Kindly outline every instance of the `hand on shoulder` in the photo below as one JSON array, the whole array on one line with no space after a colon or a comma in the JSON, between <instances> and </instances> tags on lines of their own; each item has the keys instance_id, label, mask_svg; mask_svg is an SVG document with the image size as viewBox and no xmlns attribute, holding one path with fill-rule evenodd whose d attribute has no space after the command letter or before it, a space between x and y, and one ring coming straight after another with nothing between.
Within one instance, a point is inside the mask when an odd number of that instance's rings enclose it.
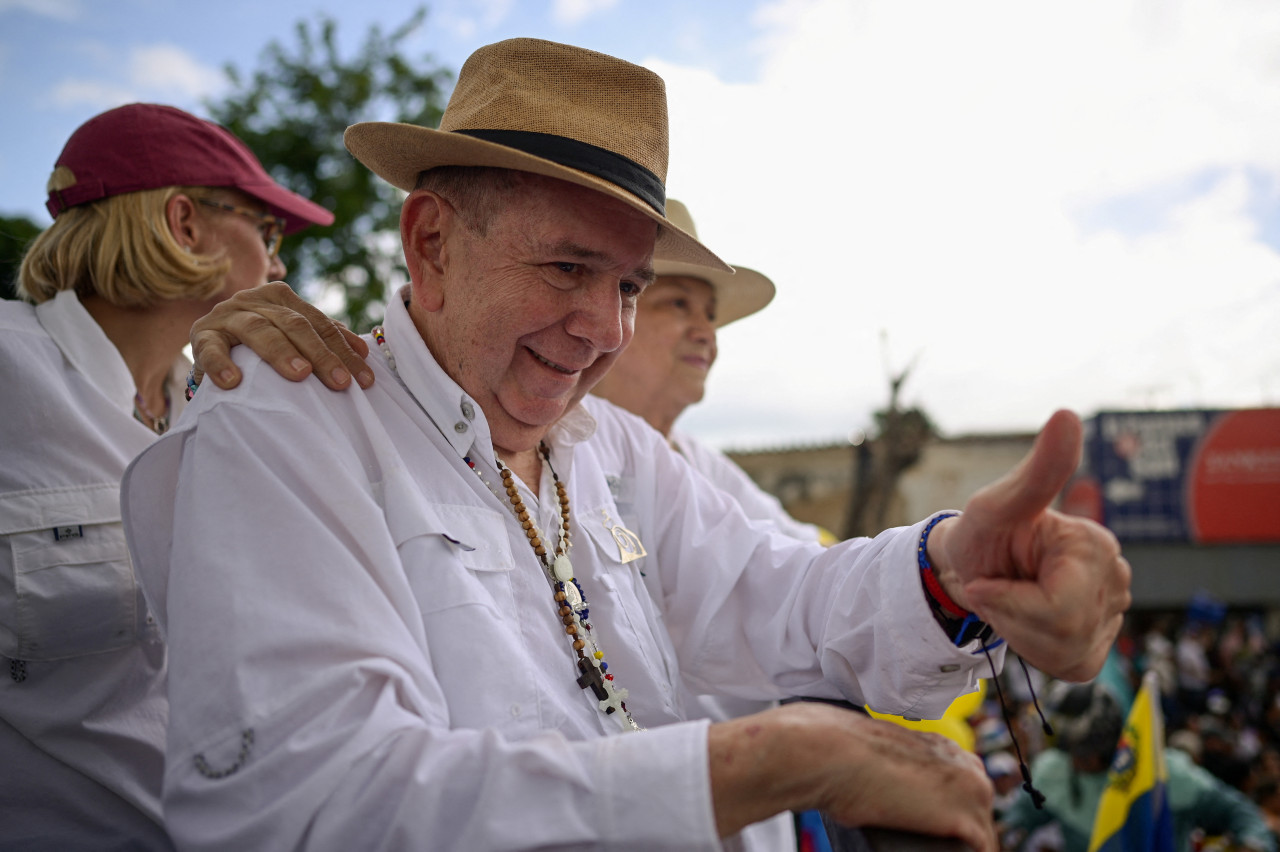
<instances>
[{"instance_id":1,"label":"hand on shoulder","mask_svg":"<svg viewBox=\"0 0 1280 852\"><path fill-rule=\"evenodd\" d=\"M364 363L370 348L362 338L302 299L281 280L238 292L219 304L191 327L191 342L197 382L206 372L220 388L231 389L239 383L241 375L230 356L231 347L242 344L248 346L281 375L293 381L301 381L313 372L329 388L340 391L350 387L353 374L359 386L367 388L374 383L373 373Z\"/></svg>"}]
</instances>

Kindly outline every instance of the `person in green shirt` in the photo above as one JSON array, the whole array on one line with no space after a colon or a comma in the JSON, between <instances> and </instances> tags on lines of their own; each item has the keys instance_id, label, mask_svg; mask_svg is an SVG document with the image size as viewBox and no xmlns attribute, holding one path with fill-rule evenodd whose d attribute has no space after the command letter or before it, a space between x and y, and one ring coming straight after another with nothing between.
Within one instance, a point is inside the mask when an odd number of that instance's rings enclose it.
<instances>
[{"instance_id":1,"label":"person in green shirt","mask_svg":"<svg viewBox=\"0 0 1280 852\"><path fill-rule=\"evenodd\" d=\"M1108 769L1125 723L1125 709L1111 690L1098 681L1084 684L1057 683L1049 698L1056 735L1054 746L1039 754L1032 763L1032 776L1045 797L1044 810L1036 810L1029 796L1023 794L1002 818L1001 837L1016 837L1018 846L1036 829L1055 821L1060 825L1063 841L1062 852L1087 852L1100 798L1108 783ZM1276 844L1259 809L1243 793L1226 784L1196 764L1186 752L1166 747L1165 754L1168 771L1167 793L1179 852L1191 852L1192 833L1198 828L1208 836L1229 836L1237 846L1260 852L1276 852Z\"/></svg>"}]
</instances>

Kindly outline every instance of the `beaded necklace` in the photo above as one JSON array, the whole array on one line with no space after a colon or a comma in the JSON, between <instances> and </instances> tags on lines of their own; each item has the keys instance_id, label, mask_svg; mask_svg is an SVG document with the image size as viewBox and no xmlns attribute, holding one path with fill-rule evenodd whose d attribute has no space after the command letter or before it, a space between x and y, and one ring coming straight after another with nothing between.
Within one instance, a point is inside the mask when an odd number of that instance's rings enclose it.
<instances>
[{"instance_id":1,"label":"beaded necklace","mask_svg":"<svg viewBox=\"0 0 1280 852\"><path fill-rule=\"evenodd\" d=\"M554 553L548 549L541 532L523 502L510 469L495 455L496 467L502 479L502 492L493 486L469 455L462 460L499 501L508 504L525 533L531 547L552 587L554 601L575 655L579 674L576 680L581 689L591 689L601 712L616 719L624 731L644 730L633 718L625 703L629 691L614 684L614 677L594 636L587 602L568 555L571 547L571 513L567 489L552 466L549 448L540 441L539 451L553 477L561 516ZM377 326L372 333L391 370L399 374L382 326Z\"/></svg>"}]
</instances>

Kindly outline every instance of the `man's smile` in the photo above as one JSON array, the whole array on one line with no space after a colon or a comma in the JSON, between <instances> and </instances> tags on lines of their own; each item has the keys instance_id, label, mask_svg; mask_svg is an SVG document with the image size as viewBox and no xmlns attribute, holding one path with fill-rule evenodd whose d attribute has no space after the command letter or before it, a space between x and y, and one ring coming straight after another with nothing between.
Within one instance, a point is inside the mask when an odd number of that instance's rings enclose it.
<instances>
[{"instance_id":1,"label":"man's smile","mask_svg":"<svg viewBox=\"0 0 1280 852\"><path fill-rule=\"evenodd\" d=\"M581 371L563 366L548 359L531 349L527 350L541 363L561 373L572 375Z\"/></svg>"}]
</instances>

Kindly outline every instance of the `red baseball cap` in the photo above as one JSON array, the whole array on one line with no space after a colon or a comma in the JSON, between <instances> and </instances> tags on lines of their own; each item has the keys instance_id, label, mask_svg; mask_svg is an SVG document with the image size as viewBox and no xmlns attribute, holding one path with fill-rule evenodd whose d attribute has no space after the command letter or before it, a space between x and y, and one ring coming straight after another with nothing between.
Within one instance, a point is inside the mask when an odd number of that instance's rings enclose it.
<instances>
[{"instance_id":1,"label":"red baseball cap","mask_svg":"<svg viewBox=\"0 0 1280 852\"><path fill-rule=\"evenodd\" d=\"M55 165L71 171L76 182L68 188L51 191L45 206L54 218L67 208L119 194L171 186L231 187L242 191L265 203L273 214L286 219L285 233L293 233L314 224L329 225L335 219L330 211L279 185L270 177L250 149L227 129L171 106L136 103L109 110L85 122L71 135Z\"/></svg>"}]
</instances>

